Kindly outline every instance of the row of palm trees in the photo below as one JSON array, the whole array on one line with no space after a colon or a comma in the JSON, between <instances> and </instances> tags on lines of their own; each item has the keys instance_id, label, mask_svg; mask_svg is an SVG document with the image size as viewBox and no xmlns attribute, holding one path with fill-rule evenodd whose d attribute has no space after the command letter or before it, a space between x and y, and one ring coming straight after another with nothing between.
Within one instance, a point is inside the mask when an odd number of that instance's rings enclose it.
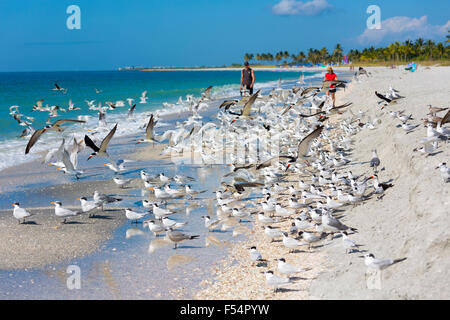
<instances>
[{"instance_id":1,"label":"row of palm trees","mask_svg":"<svg viewBox=\"0 0 450 320\"><path fill-rule=\"evenodd\" d=\"M352 49L347 52L347 60L354 62L385 62L389 61L404 62L414 60L420 61L431 60L450 60L450 29L445 42L437 42L430 40L426 40L419 38L414 41L408 40L401 42L394 42L385 47L375 48L374 46L360 50ZM275 62L279 65L282 60L284 65L313 63L311 64L330 63L340 63L344 57L343 47L338 43L331 52L326 48L318 49L310 48L306 53L301 51L297 54L291 54L287 51L280 51L274 55L270 53L260 53L256 54L248 53L244 54L244 60L249 62L253 61L257 63Z\"/></svg>"}]
</instances>

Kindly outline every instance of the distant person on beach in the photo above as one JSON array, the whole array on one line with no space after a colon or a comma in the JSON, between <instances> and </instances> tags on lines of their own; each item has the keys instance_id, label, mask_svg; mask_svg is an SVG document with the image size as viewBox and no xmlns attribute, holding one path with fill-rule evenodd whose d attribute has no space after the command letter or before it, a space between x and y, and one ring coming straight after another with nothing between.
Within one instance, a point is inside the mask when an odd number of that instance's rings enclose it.
<instances>
[{"instance_id":1,"label":"distant person on beach","mask_svg":"<svg viewBox=\"0 0 450 320\"><path fill-rule=\"evenodd\" d=\"M334 72L331 66L330 65L327 69L328 72L325 74L325 78L324 81L327 81L338 80L337 76ZM326 92L327 96L330 96L330 93L333 101L333 106L335 106L335 97L336 89L335 85L331 84L328 91Z\"/></svg>"},{"instance_id":2,"label":"distant person on beach","mask_svg":"<svg viewBox=\"0 0 450 320\"><path fill-rule=\"evenodd\" d=\"M241 96L242 94L243 86L245 90L249 90L248 91L251 96L253 94L253 90L255 79L254 71L249 66L249 65L248 61L245 61L244 64L245 68L241 70L241 80L240 84Z\"/></svg>"}]
</instances>

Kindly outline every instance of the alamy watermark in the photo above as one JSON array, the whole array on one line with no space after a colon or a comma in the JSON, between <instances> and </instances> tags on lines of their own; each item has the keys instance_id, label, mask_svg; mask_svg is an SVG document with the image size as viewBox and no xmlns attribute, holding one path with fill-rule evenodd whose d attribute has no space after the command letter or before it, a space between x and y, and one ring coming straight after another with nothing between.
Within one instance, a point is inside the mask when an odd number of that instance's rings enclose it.
<instances>
[{"instance_id":1,"label":"alamy watermark","mask_svg":"<svg viewBox=\"0 0 450 320\"><path fill-rule=\"evenodd\" d=\"M376 29L378 30L381 29L381 10L379 6L375 5L371 5L367 8L366 13L371 14L368 18L366 22L367 27L369 30Z\"/></svg>"},{"instance_id":2,"label":"alamy watermark","mask_svg":"<svg viewBox=\"0 0 450 320\"><path fill-rule=\"evenodd\" d=\"M79 6L75 5L71 5L67 7L66 12L66 13L71 15L66 19L66 25L69 30L77 29L81 29L81 10Z\"/></svg>"},{"instance_id":3,"label":"alamy watermark","mask_svg":"<svg viewBox=\"0 0 450 320\"><path fill-rule=\"evenodd\" d=\"M79 266L75 265L69 265L66 270L66 273L70 274L66 281L66 285L69 290L77 289L81 289L81 270Z\"/></svg>"}]
</instances>

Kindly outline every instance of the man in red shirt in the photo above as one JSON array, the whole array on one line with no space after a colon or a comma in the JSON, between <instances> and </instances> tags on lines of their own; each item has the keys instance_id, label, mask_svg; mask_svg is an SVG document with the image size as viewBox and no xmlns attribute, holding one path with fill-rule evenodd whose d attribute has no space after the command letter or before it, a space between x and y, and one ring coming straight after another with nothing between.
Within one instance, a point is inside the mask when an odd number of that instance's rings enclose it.
<instances>
[{"instance_id":1,"label":"man in red shirt","mask_svg":"<svg viewBox=\"0 0 450 320\"><path fill-rule=\"evenodd\" d=\"M337 76L334 72L331 66L330 65L327 69L328 72L325 75L325 79L323 80L327 81L338 80ZM327 94L329 97L330 93L333 101L333 106L335 106L335 95L336 89L335 85L331 84L326 94Z\"/></svg>"}]
</instances>

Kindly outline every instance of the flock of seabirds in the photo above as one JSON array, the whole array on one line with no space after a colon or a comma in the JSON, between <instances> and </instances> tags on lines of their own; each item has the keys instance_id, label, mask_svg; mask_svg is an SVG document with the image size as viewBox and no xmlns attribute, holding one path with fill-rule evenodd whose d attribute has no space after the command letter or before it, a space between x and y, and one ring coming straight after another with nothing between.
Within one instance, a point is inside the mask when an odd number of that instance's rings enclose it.
<instances>
[{"instance_id":1,"label":"flock of seabirds","mask_svg":"<svg viewBox=\"0 0 450 320\"><path fill-rule=\"evenodd\" d=\"M198 99L189 94L184 102L181 97L176 104L187 106L193 115L173 129L158 135L154 132L159 120L157 113L150 115L148 119L140 119L145 138L137 143L165 143L163 154L182 152L187 147L200 153L204 165L213 163L216 154L226 154L231 171L223 176L221 188L215 191L216 217L202 216L205 228L210 230L234 228L237 232L242 221L258 221L270 241L281 239L289 254L306 245L311 250L312 245L339 234L346 253L358 252L359 245L349 236L358 230L344 224L339 219L345 206L357 205L375 196L379 201L393 184L379 181L378 174L381 162L375 149L370 160L370 174L357 176L348 170L352 148L352 138L358 131L375 129L380 119L372 120L361 111L357 114L348 109L350 102L336 107L328 96L319 94L329 89L332 84L339 89L346 87L347 81L324 81L321 87L307 86L301 76L295 87L282 89L280 84L265 96L257 92L251 96L246 95L239 100L225 100L220 105L215 120L203 124L200 113L212 101L210 85ZM179 231L187 224L169 217L177 212L171 210L170 201L177 199L193 200L204 191L193 190L187 183L193 179L187 176L151 175L141 169L140 176L145 189L151 191L150 198L142 200L143 210L125 209L126 218L135 222L147 216L154 216L142 222L157 237L162 234L177 248L178 243L200 237ZM98 126L89 130L81 141L63 139L59 147L49 150L44 159L62 171L79 179L83 172L77 169L77 155L87 147L93 150L89 157L112 157L107 151L116 131L118 124L109 129L106 120L106 113L126 104L122 101L95 105L93 101L86 101L90 110L97 110L99 115ZM43 106L43 100L39 100L33 107L33 111L50 113L46 127L34 130L31 126L33 119L20 114L18 105L10 107L11 114L25 129L23 136L30 139L24 153L28 154L42 135L50 131L63 132L65 123L84 123L83 119L61 119L51 123L51 119L59 116L58 112L78 110L70 100L67 111L58 106ZM421 142L423 146L413 150L430 155L434 154L442 141L447 141L450 136L450 129L444 126L450 122L450 112L438 116L448 109L429 106L429 112L424 120L426 135ZM81 211L65 209L60 201L54 201L56 215L65 223L67 218L81 214L92 216L106 205L120 201L116 196L94 192L92 200L80 197ZM400 121L398 126L407 134L418 128L420 124L413 124L413 117L404 111L394 111L397 102L403 99L398 90L390 87L385 94L375 92L382 110L387 108L390 116ZM276 289L293 280L290 276L305 270L286 262L285 258L278 258L278 276L271 270L265 271L266 283ZM128 161L122 159L104 164L116 173L113 180L121 187L131 182L123 177ZM370 253L363 256L366 267L381 270L406 259L377 259ZM15 202L13 214L20 224L33 214ZM249 254L253 266L266 261L253 245ZM450 169L445 162L437 167L444 182L450 182ZM278 146L275 157L269 150L253 150L252 146L263 144L270 146L274 140ZM281 221L289 221L290 230L283 230L275 226ZM132 117L136 105L130 97L128 117ZM247 206L250 195L259 195L253 207ZM245 155L236 155L236 145L245 146ZM54 90L65 94L68 90L55 84ZM139 103L147 103L147 92L143 91ZM328 121L335 114L341 115L338 122ZM300 178L292 184L287 183L296 174ZM361 81L357 73L352 81Z\"/></svg>"}]
</instances>

